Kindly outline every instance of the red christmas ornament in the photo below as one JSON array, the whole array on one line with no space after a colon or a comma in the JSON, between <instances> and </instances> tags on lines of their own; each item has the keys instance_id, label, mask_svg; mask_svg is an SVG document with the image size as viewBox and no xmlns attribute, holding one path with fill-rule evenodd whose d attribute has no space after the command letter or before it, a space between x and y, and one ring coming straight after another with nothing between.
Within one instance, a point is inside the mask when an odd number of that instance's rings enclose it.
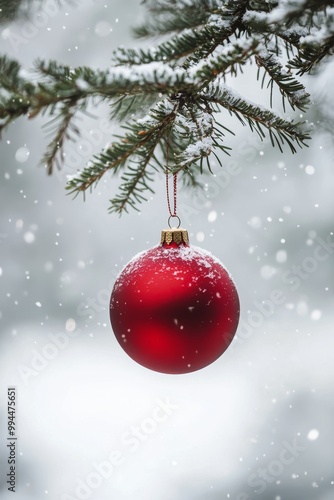
<instances>
[{"instance_id":1,"label":"red christmas ornament","mask_svg":"<svg viewBox=\"0 0 334 500\"><path fill-rule=\"evenodd\" d=\"M234 284L228 273L217 259L208 252L188 244L188 233L182 229L170 229L162 232L161 244L134 257L123 270L115 282L110 301L110 317L113 330L120 345L131 358L140 364L152 370L172 374L181 374L196 371L210 364L219 358L232 341L237 328L239 317L239 298Z\"/></svg>"}]
</instances>

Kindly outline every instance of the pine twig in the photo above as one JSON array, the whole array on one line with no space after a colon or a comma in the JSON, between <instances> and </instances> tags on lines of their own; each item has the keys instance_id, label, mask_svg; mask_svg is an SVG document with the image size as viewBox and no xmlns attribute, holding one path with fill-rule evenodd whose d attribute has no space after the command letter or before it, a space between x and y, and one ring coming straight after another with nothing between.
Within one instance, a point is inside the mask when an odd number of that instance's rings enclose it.
<instances>
[{"instance_id":1,"label":"pine twig","mask_svg":"<svg viewBox=\"0 0 334 500\"><path fill-rule=\"evenodd\" d=\"M70 104L63 106L59 115L51 124L56 131L56 133L52 140L49 144L41 162L46 167L48 175L52 175L55 165L59 171L64 160L64 145L66 140L73 140L74 135L80 136L80 130L72 123L75 115L75 107Z\"/></svg>"}]
</instances>

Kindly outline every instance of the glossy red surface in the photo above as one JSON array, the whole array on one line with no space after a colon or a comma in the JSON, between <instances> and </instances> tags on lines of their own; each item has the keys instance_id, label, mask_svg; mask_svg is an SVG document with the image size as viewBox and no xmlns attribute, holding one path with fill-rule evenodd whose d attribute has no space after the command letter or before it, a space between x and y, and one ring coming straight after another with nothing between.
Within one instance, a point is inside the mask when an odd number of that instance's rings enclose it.
<instances>
[{"instance_id":1,"label":"glossy red surface","mask_svg":"<svg viewBox=\"0 0 334 500\"><path fill-rule=\"evenodd\" d=\"M155 247L136 256L123 270L117 279L111 296L110 307L110 319L115 336L124 350L133 360L150 369L160 372L172 374L186 373L198 370L214 362L227 348L234 336L239 321L239 300L235 286L229 275L220 262L207 252L197 247L173 244Z\"/></svg>"}]
</instances>

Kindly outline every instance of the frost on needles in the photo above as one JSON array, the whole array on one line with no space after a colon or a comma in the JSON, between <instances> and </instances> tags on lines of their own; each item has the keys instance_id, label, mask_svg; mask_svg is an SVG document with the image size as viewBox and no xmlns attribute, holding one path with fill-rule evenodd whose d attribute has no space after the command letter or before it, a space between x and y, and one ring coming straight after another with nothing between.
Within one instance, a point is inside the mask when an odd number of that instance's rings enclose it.
<instances>
[{"instance_id":1,"label":"frost on needles","mask_svg":"<svg viewBox=\"0 0 334 500\"><path fill-rule=\"evenodd\" d=\"M148 48L120 48L111 54L112 64L105 69L98 70L87 67L67 67L55 61L36 61L33 79L29 77L29 70L4 55L0 59L0 131L22 115L33 118L39 115L49 116L52 139L42 159L48 174L65 163L64 143L80 137L80 123L76 118L92 104L107 102L112 106L110 120L120 120L124 134L113 138L111 144L93 158L68 180L67 190L74 195L92 188L108 171L121 178L119 191L110 202L110 212L122 213L130 207L137 208L153 190L155 175L165 171L167 149L171 172L178 172L186 185L195 186L204 167L211 171L210 160L213 156L223 166L222 153L229 154L228 136L233 133L233 122L238 121L282 151L286 145L293 153L310 138L308 124L285 117L298 110L305 112L311 101L302 81L302 75L316 70L322 61L332 55L334 43L334 0L143 0L147 13L147 21L133 30L136 37L147 38L161 36L161 41ZM263 92L268 92L268 107L263 107L234 91L233 81L247 64L252 64L258 69L254 73L261 82ZM2 23L15 18L24 10L41 7L44 0L7 2L0 0L0 19ZM272 98L275 87L282 97L282 116L272 112Z\"/></svg>"}]
</instances>

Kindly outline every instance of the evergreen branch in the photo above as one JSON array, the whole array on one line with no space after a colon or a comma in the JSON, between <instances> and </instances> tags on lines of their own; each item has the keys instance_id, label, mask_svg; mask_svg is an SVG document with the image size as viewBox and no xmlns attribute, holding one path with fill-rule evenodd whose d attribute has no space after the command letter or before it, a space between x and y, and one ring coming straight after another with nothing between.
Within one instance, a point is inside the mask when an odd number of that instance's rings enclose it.
<instances>
[{"instance_id":1,"label":"evergreen branch","mask_svg":"<svg viewBox=\"0 0 334 500\"><path fill-rule=\"evenodd\" d=\"M46 66L42 61L38 65L38 71L44 75L49 83L43 87L45 91L53 94L57 93L60 98L67 98L72 97L85 98L93 96L110 99L115 97L127 95L142 95L144 87L146 93L154 94L159 92L168 93L174 91L176 87L181 89L186 89L190 86L186 79L187 75L184 69L167 64L153 62L134 67L130 67L126 65L122 66L113 67L108 70L100 71L85 67L72 68L60 65L53 61Z\"/></svg>"},{"instance_id":2,"label":"evergreen branch","mask_svg":"<svg viewBox=\"0 0 334 500\"><path fill-rule=\"evenodd\" d=\"M80 135L79 129L72 123L75 115L76 110L75 103L64 105L60 112L60 114L52 123L56 131L56 134L48 146L41 163L46 167L48 175L52 175L55 164L59 170L64 160L64 144L66 140L74 140L75 135Z\"/></svg>"},{"instance_id":3,"label":"evergreen branch","mask_svg":"<svg viewBox=\"0 0 334 500\"><path fill-rule=\"evenodd\" d=\"M19 118L22 114L26 114L29 108L29 104L25 104L25 111L24 108L23 103L13 98L9 100L5 100L0 95L0 139L2 133L15 119Z\"/></svg>"},{"instance_id":4,"label":"evergreen branch","mask_svg":"<svg viewBox=\"0 0 334 500\"><path fill-rule=\"evenodd\" d=\"M25 80L20 74L21 68L18 62L11 60L6 57L1 57L0 60L0 132L14 120L23 114L27 114L30 108L30 98L34 90L34 86Z\"/></svg>"},{"instance_id":5,"label":"evergreen branch","mask_svg":"<svg viewBox=\"0 0 334 500\"><path fill-rule=\"evenodd\" d=\"M12 60L5 56L0 57L0 89L4 89L10 93L14 93L18 95L25 93L25 94L29 95L34 91L34 86L24 78L21 75L21 68L20 64L16 60Z\"/></svg>"},{"instance_id":6,"label":"evergreen branch","mask_svg":"<svg viewBox=\"0 0 334 500\"><path fill-rule=\"evenodd\" d=\"M147 114L152 107L159 101L159 94L155 93L146 93L148 94L129 95L125 95L118 98L111 103L111 111L110 118L111 120L116 119L120 121L120 122L124 122L128 120L130 116L140 115L141 116Z\"/></svg>"},{"instance_id":7,"label":"evergreen branch","mask_svg":"<svg viewBox=\"0 0 334 500\"><path fill-rule=\"evenodd\" d=\"M45 78L34 85L20 75L21 68L18 62L10 60L5 57L0 59L0 111L1 129L6 126L17 117L28 114L30 119L47 110L51 116L57 112L57 106L62 104L68 107L75 102L84 106L88 98L112 99L119 96L130 95L142 95L142 88L145 87L147 94L171 93L178 89L182 91L192 88L192 84L187 82L187 73L181 68L173 68L169 65L152 63L138 67L137 71L129 68L113 68L109 70L96 72L90 68L82 67L73 69L67 66L60 65L53 61L48 63L38 62L36 71Z\"/></svg>"},{"instance_id":8,"label":"evergreen branch","mask_svg":"<svg viewBox=\"0 0 334 500\"><path fill-rule=\"evenodd\" d=\"M279 0L270 0L270 2L269 2L265 0L252 0L252 1L248 3L247 9L252 9L252 11L265 14L270 12L279 5Z\"/></svg>"},{"instance_id":9,"label":"evergreen branch","mask_svg":"<svg viewBox=\"0 0 334 500\"><path fill-rule=\"evenodd\" d=\"M308 34L300 38L300 47L299 52L294 59L290 60L289 63L291 67L298 69L297 75L303 75L304 73L308 73L323 60L326 56L333 55L334 51L334 8L327 9L325 18L320 29L312 28Z\"/></svg>"},{"instance_id":10,"label":"evergreen branch","mask_svg":"<svg viewBox=\"0 0 334 500\"><path fill-rule=\"evenodd\" d=\"M35 84L29 83L28 79L18 76L22 68L17 61L12 61L5 57L0 59L1 74L0 79L0 87L23 98L29 98L31 110L35 116L36 109L41 109L47 106L73 99L78 100L96 96L102 98L112 98L128 94L137 95L142 94L142 89L145 85L147 92L152 93L163 92L167 93L179 89L192 87L187 81L186 71L181 68L175 68L167 64L158 63L144 64L137 68L124 67L116 67L103 71L98 71L85 67L71 68L67 66L60 65L54 61L47 63L38 61L36 71L45 78Z\"/></svg>"},{"instance_id":11,"label":"evergreen branch","mask_svg":"<svg viewBox=\"0 0 334 500\"><path fill-rule=\"evenodd\" d=\"M200 160L200 166L201 174L203 171L203 158L208 158L213 151L214 148L218 148L225 153L229 155L230 147L224 145L220 142L214 137L208 135L198 140L194 144L189 144L185 150L176 158L176 165L179 167L177 171L182 170L192 165ZM208 168L211 174L213 173L210 167L210 163L208 161L207 163Z\"/></svg>"},{"instance_id":12,"label":"evergreen branch","mask_svg":"<svg viewBox=\"0 0 334 500\"><path fill-rule=\"evenodd\" d=\"M240 0L236 2L232 0L227 0L223 9L220 1L207 0L203 2L193 0L193 4L185 3L183 9L175 8L175 2L168 2L169 5L159 2L155 5L154 12L168 12L172 15L163 21L168 23L162 27L155 16L154 21L154 30L150 31L150 26L147 22L137 34L141 36L152 36L157 34L155 30L161 34L181 31L152 50L145 51L141 49L137 51L132 49L128 50L120 49L114 54L115 61L121 64L139 64L143 62L175 60L189 56L188 60L182 65L186 68L213 53L217 48L225 43L237 30L243 31L242 19L248 4L248 0Z\"/></svg>"},{"instance_id":13,"label":"evergreen branch","mask_svg":"<svg viewBox=\"0 0 334 500\"><path fill-rule=\"evenodd\" d=\"M151 178L147 172L147 168L154 156L156 148L170 126L175 116L175 110L179 104L172 104L168 99L158 103L145 119L130 123L125 127L130 131L97 157L94 162L89 165L75 176L71 177L66 188L71 193L77 194L81 191L85 191L97 183L108 170L112 170L114 174L130 160L136 167L130 165L127 172L122 177L123 182L118 196L112 201L110 210L120 213L127 210L127 205L133 206L145 198L141 194L143 190L151 190L147 184Z\"/></svg>"},{"instance_id":14,"label":"evergreen branch","mask_svg":"<svg viewBox=\"0 0 334 500\"><path fill-rule=\"evenodd\" d=\"M0 0L0 10L1 14L0 18L0 22L3 23L7 22L14 19L14 18L18 16L18 12L23 2L23 0L13 0L9 2L5 0Z\"/></svg>"},{"instance_id":15,"label":"evergreen branch","mask_svg":"<svg viewBox=\"0 0 334 500\"><path fill-rule=\"evenodd\" d=\"M301 75L311 72L326 56L333 55L334 43L334 31L333 27L334 19L334 2L326 0L295 0L291 1L282 0L269 12L258 12L254 10L250 10L245 13L243 20L249 29L258 33L268 33L275 34L286 42L287 54L292 47L296 48L298 52L296 56L289 60L289 66L298 70L297 75Z\"/></svg>"},{"instance_id":16,"label":"evergreen branch","mask_svg":"<svg viewBox=\"0 0 334 500\"><path fill-rule=\"evenodd\" d=\"M37 4L41 5L43 0L38 0L35 2L32 0L11 0L9 3L8 0L0 0L0 10L1 14L0 19L0 23L4 23L9 22L21 17L26 16L29 11L32 7L34 2L34 6Z\"/></svg>"},{"instance_id":17,"label":"evergreen branch","mask_svg":"<svg viewBox=\"0 0 334 500\"><path fill-rule=\"evenodd\" d=\"M287 121L270 111L247 101L227 86L219 85L211 85L208 91L204 95L210 102L218 104L223 107L236 116L242 125L248 125L252 131L257 132L262 141L265 136L263 128L267 129L273 146L277 145L282 153L283 152L282 145L286 142L289 146L293 154L297 151L293 143L296 142L299 146L306 145L305 141L310 139L308 131L305 127L304 123Z\"/></svg>"},{"instance_id":18,"label":"evergreen branch","mask_svg":"<svg viewBox=\"0 0 334 500\"><path fill-rule=\"evenodd\" d=\"M282 66L275 56L264 50L262 50L256 57L256 62L259 68L262 66L270 77L267 87L271 87L270 98L270 104L272 108L273 82L275 82L281 92L283 108L285 112L285 99L286 97L292 109L297 108L304 112L309 103L309 94L305 91L305 87L290 74L284 70ZM264 78L262 81L262 88L264 83Z\"/></svg>"},{"instance_id":19,"label":"evergreen branch","mask_svg":"<svg viewBox=\"0 0 334 500\"><path fill-rule=\"evenodd\" d=\"M321 61L328 56L333 55L334 51L334 32L326 41L321 47L309 45L299 52L293 59L289 60L289 66L292 68L298 69L297 74L301 76L306 73L310 73L314 68L318 66Z\"/></svg>"},{"instance_id":20,"label":"evergreen branch","mask_svg":"<svg viewBox=\"0 0 334 500\"><path fill-rule=\"evenodd\" d=\"M209 157L212 153L221 165L217 149L229 155L229 148L225 144L225 133L232 131L216 119L214 115L224 109L257 134L263 140L268 134L272 144L282 149L286 142L294 153L297 145L302 146L310 138L304 124L286 120L267 109L252 103L223 84L227 75L234 76L242 72L244 65L255 60L263 74L262 89L267 79L271 107L274 87L281 93L284 112L286 99L292 108L304 111L309 103L309 97L301 81L295 76L310 72L319 67L322 60L334 53L334 0L144 0L151 18L137 30L137 36L165 35L165 39L152 48L118 49L114 54L114 66L103 71L85 67L72 68L53 61L48 62L38 61L33 80L22 70L20 64L5 57L0 58L0 132L16 118L26 115L30 118L46 113L52 118L50 130L52 137L43 159L49 174L64 161L64 141L76 139L80 132L75 123L76 114L91 102L107 101L111 106L111 118L118 118L124 124L125 133L98 155L80 172L69 180L67 189L74 194L90 189L109 171L115 175L122 171L119 192L111 202L110 211L120 213L144 201L146 192L152 192L153 172L164 169L163 162L166 158L166 138L168 134L170 171L179 172L184 183L194 187L205 163L211 173ZM4 16L16 16L25 7L32 6L32 0L0 1L0 7L4 4ZM43 6L43 0L37 0L39 6ZM284 62L284 50L289 63Z\"/></svg>"},{"instance_id":21,"label":"evergreen branch","mask_svg":"<svg viewBox=\"0 0 334 500\"><path fill-rule=\"evenodd\" d=\"M244 15L242 21L247 32L253 33L263 37L263 44L269 53L274 53L278 56L281 56L282 49L284 49L289 60L294 51L299 51L301 37L307 35L309 31L306 26L293 25L292 27L288 29L278 23L272 23L270 20L270 11L268 11L268 3L267 5L267 9L263 9L265 12L259 12L255 10L247 10Z\"/></svg>"},{"instance_id":22,"label":"evergreen branch","mask_svg":"<svg viewBox=\"0 0 334 500\"><path fill-rule=\"evenodd\" d=\"M228 71L235 75L236 73L236 66L245 64L253 54L255 54L260 41L255 38L241 38L227 48L222 50L221 53L218 51L205 59L189 68L188 73L190 78L199 83L200 87L204 87L219 76L217 75L226 75Z\"/></svg>"},{"instance_id":23,"label":"evergreen branch","mask_svg":"<svg viewBox=\"0 0 334 500\"><path fill-rule=\"evenodd\" d=\"M214 10L212 1L208 1L199 7L187 5L185 18L189 19L203 10L207 13L206 18L199 17L198 24L192 23L191 27L185 26L181 33L177 33L168 40L151 49L146 50L142 49L128 49L120 48L115 51L113 56L115 63L121 65L128 64L132 65L149 63L155 61L174 61L192 55L189 61L184 63L182 67L189 67L189 65L212 53L219 45L223 45L226 40L232 36L237 26L241 27L240 20L244 12L237 3L229 0L223 11L218 6ZM175 22L180 19L179 11L175 11L175 7L170 7L175 18ZM169 29L168 32L177 31L174 29ZM175 27L174 20L171 27Z\"/></svg>"},{"instance_id":24,"label":"evergreen branch","mask_svg":"<svg viewBox=\"0 0 334 500\"><path fill-rule=\"evenodd\" d=\"M182 2L173 0L164 2L161 1L147 2L147 9L149 16L144 23L133 29L134 35L140 38L152 37L153 36L167 34L188 29L193 29L206 23L208 17L214 8L219 8L221 3L217 0L216 1L208 0L194 0L192 4L188 2Z\"/></svg>"},{"instance_id":25,"label":"evergreen branch","mask_svg":"<svg viewBox=\"0 0 334 500\"><path fill-rule=\"evenodd\" d=\"M129 165L127 171L122 175L121 180L122 181L119 190L119 194L110 200L110 206L109 211L110 213L114 212L120 214L128 211L128 205L138 211L136 204L147 200L143 194L143 193L147 191L154 193L153 189L149 186L148 182L153 183L153 178L148 171L149 164L154 154L156 144L150 148L147 148L145 152L147 156L144 161L133 161L133 166Z\"/></svg>"},{"instance_id":26,"label":"evergreen branch","mask_svg":"<svg viewBox=\"0 0 334 500\"><path fill-rule=\"evenodd\" d=\"M316 12L322 11L329 6L333 6L333 1L329 0L280 0L271 12L268 19L269 23L275 23L281 26L286 25L288 28L293 22L300 23L304 16L310 14L311 21Z\"/></svg>"},{"instance_id":27,"label":"evergreen branch","mask_svg":"<svg viewBox=\"0 0 334 500\"><path fill-rule=\"evenodd\" d=\"M68 177L68 183L65 189L69 190L69 194L77 194L86 190L97 184L106 172L112 169L116 172L122 167L123 167L131 156L136 154L138 150L146 144L147 138L143 138L137 135L128 133L124 137L116 136L120 139L119 142L114 143L105 150L101 152L99 156L95 157L93 162L89 162L87 166L83 170L78 172L76 175Z\"/></svg>"},{"instance_id":28,"label":"evergreen branch","mask_svg":"<svg viewBox=\"0 0 334 500\"><path fill-rule=\"evenodd\" d=\"M120 48L114 52L113 59L116 64L122 65L126 64L135 65L157 61L161 61L166 62L179 60L193 54L200 49L208 53L227 37L232 35L232 29L226 29L224 34L221 29L207 24L199 29L188 29L171 37L169 40L161 43L152 49L128 49Z\"/></svg>"},{"instance_id":29,"label":"evergreen branch","mask_svg":"<svg viewBox=\"0 0 334 500\"><path fill-rule=\"evenodd\" d=\"M31 14L32 11L38 10L42 8L46 0L0 0L0 24L5 23L11 22L20 19L28 18ZM69 4L75 4L75 0L56 0L56 3L59 5L65 1Z\"/></svg>"},{"instance_id":30,"label":"evergreen branch","mask_svg":"<svg viewBox=\"0 0 334 500\"><path fill-rule=\"evenodd\" d=\"M109 169L115 174L128 163L128 168L122 176L118 195L111 200L110 211L120 213L127 210L128 205L134 208L136 204L145 200L143 193L147 191L154 192L149 185L152 181L152 171L148 171L149 165L153 170L157 167L164 168L157 156L157 150L159 145L167 162L164 144L165 137L169 136L169 161L175 161L175 166L170 168L175 172L182 171L185 182L193 186L199 185L188 167L204 157L208 156L214 146L226 152L230 149L218 142L224 134L223 131L215 130L211 110L203 110L201 104L197 105L196 110L183 103L181 96L176 96L174 101L166 100L162 101L143 119L131 122L126 127L129 131L126 135L118 138L118 142L114 143L83 170L76 175L69 178L67 189L72 193L77 194L85 191L97 183Z\"/></svg>"},{"instance_id":31,"label":"evergreen branch","mask_svg":"<svg viewBox=\"0 0 334 500\"><path fill-rule=\"evenodd\" d=\"M188 60L186 65L189 66L191 63L207 57L211 54L220 46L230 42L230 38L233 34L237 38L246 31L242 21L242 19L249 5L249 0L240 0L237 2L233 0L226 0L223 6L221 4L209 18L210 26L212 30L218 29L221 32L215 37L213 32L210 38L211 42L209 46L200 47L194 52L194 56Z\"/></svg>"}]
</instances>

